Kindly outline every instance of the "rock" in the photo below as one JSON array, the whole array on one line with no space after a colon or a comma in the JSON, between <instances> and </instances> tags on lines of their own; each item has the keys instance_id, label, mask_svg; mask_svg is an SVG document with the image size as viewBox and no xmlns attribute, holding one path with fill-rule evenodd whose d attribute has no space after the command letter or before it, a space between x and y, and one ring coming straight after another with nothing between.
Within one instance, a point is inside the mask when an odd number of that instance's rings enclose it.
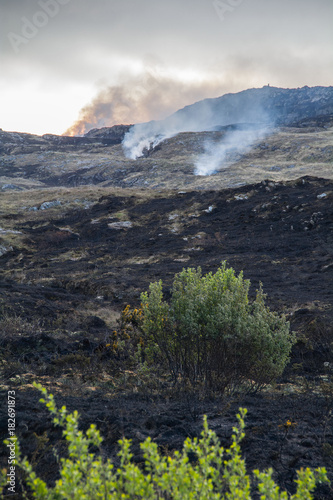
<instances>
[{"instance_id":1,"label":"rock","mask_svg":"<svg viewBox=\"0 0 333 500\"><path fill-rule=\"evenodd\" d=\"M88 327L89 330L94 329L98 329L107 327L106 326L106 324L104 320L99 317L94 315L91 315L87 317L85 321L85 327Z\"/></svg>"},{"instance_id":2,"label":"rock","mask_svg":"<svg viewBox=\"0 0 333 500\"><path fill-rule=\"evenodd\" d=\"M17 190L21 191L24 189L22 188L21 187L14 184L4 184L1 189L4 190Z\"/></svg>"},{"instance_id":3,"label":"rock","mask_svg":"<svg viewBox=\"0 0 333 500\"><path fill-rule=\"evenodd\" d=\"M99 139L104 144L112 145L121 143L126 133L130 130L131 126L129 125L115 125L110 127L95 128L86 133L84 137L91 139Z\"/></svg>"},{"instance_id":4,"label":"rock","mask_svg":"<svg viewBox=\"0 0 333 500\"><path fill-rule=\"evenodd\" d=\"M6 247L2 245L0 245L0 257L11 251L13 251L13 247L12 246Z\"/></svg>"},{"instance_id":5,"label":"rock","mask_svg":"<svg viewBox=\"0 0 333 500\"><path fill-rule=\"evenodd\" d=\"M57 200L54 201L44 202L40 205L39 209L42 210L44 210L55 207L55 206L59 206L61 205L61 201Z\"/></svg>"},{"instance_id":6,"label":"rock","mask_svg":"<svg viewBox=\"0 0 333 500\"><path fill-rule=\"evenodd\" d=\"M0 227L0 234L22 234L22 232L21 231L11 230L6 230Z\"/></svg>"},{"instance_id":7,"label":"rock","mask_svg":"<svg viewBox=\"0 0 333 500\"><path fill-rule=\"evenodd\" d=\"M118 221L120 222L109 223L108 226L111 229L119 230L123 229L127 229L132 227L132 222L128 221Z\"/></svg>"},{"instance_id":8,"label":"rock","mask_svg":"<svg viewBox=\"0 0 333 500\"><path fill-rule=\"evenodd\" d=\"M239 201L243 200L247 200L248 198L248 196L247 195L239 194L241 195L236 195L235 194L234 199Z\"/></svg>"},{"instance_id":9,"label":"rock","mask_svg":"<svg viewBox=\"0 0 333 500\"><path fill-rule=\"evenodd\" d=\"M32 211L45 210L52 208L56 206L60 206L62 204L61 201L57 200L54 200L56 201L44 202L39 206L40 207L34 206L29 208L28 211Z\"/></svg>"}]
</instances>

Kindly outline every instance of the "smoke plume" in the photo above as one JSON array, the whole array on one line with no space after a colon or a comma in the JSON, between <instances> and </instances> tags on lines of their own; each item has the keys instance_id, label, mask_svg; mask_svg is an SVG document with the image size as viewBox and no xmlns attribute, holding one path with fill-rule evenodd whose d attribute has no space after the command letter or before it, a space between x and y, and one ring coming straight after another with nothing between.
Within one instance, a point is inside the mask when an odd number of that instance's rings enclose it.
<instances>
[{"instance_id":1,"label":"smoke plume","mask_svg":"<svg viewBox=\"0 0 333 500\"><path fill-rule=\"evenodd\" d=\"M98 128L122 124L144 123L150 120L161 120L186 104L190 104L209 95L214 96L223 94L223 82L217 79L187 82L182 81L178 78L166 75L160 67L148 67L140 74L135 76L128 74L123 74L119 79L119 84L101 89L92 101L81 109L78 120L62 135L83 135L93 128Z\"/></svg>"},{"instance_id":2,"label":"smoke plume","mask_svg":"<svg viewBox=\"0 0 333 500\"><path fill-rule=\"evenodd\" d=\"M209 105L209 98L190 106L186 106L163 120L139 124L132 127L123 140L123 147L125 155L129 158L136 159L144 154L145 150L153 148L166 139L168 139L182 132L198 132L212 129L214 126L219 124L219 118L216 123L215 111Z\"/></svg>"},{"instance_id":3,"label":"smoke plume","mask_svg":"<svg viewBox=\"0 0 333 500\"><path fill-rule=\"evenodd\" d=\"M250 129L228 131L223 138L219 142L207 141L205 145L205 152L196 158L194 174L204 176L213 174L228 167L239 160L241 156L251 149L255 142L263 138L269 134L272 128L268 127L255 129L249 128Z\"/></svg>"},{"instance_id":4,"label":"smoke plume","mask_svg":"<svg viewBox=\"0 0 333 500\"><path fill-rule=\"evenodd\" d=\"M205 144L205 153L196 159L194 173L198 175L209 175L231 164L255 142L267 134L267 125L272 124L272 118L265 113L261 101L263 95L269 96L271 89L252 89L234 94L228 94L216 99L201 99L208 95L222 95L225 81L218 79L185 82L174 75L169 77L159 66L150 66L137 76L127 74L122 76L117 85L106 87L99 92L92 102L82 109L78 120L63 135L83 135L92 129L120 124L135 124L127 133L123 141L123 149L126 156L135 160L164 140L186 131L196 132L214 130L233 124L256 124L241 130L237 127L224 135L220 143L210 142Z\"/></svg>"},{"instance_id":5,"label":"smoke plume","mask_svg":"<svg viewBox=\"0 0 333 500\"><path fill-rule=\"evenodd\" d=\"M164 120L135 125L126 134L123 141L123 147L126 157L133 159L138 158L164 140L185 131L192 132L220 130L228 126L229 129L218 142L212 140L205 143L205 152L196 158L194 173L198 175L209 175L229 166L235 162L258 140L269 134L275 120L273 111L268 112L261 100L269 100L272 90L269 86L262 89L252 89L234 94L228 94L216 99L206 99L179 110Z\"/></svg>"}]
</instances>

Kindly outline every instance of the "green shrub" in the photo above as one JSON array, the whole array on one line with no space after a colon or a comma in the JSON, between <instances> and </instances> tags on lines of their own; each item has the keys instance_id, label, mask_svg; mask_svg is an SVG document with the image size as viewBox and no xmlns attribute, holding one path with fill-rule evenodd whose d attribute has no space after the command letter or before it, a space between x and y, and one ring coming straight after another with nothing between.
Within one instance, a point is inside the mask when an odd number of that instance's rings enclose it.
<instances>
[{"instance_id":1,"label":"green shrub","mask_svg":"<svg viewBox=\"0 0 333 500\"><path fill-rule=\"evenodd\" d=\"M237 500L251 500L251 479L246 473L245 463L241 456L240 443L244 436L244 419L247 409L240 409L237 427L233 428L232 445L227 449L222 448L215 433L209 429L206 417L200 439L186 439L182 452L175 451L173 458L160 455L156 444L148 438L141 446L144 458L144 467L140 468L131 461L130 443L127 439L120 440L120 466L116 469L113 464L90 452L90 446L100 446L102 439L98 430L92 424L85 434L78 430L78 413L68 414L66 407L57 409L52 395L48 395L46 389L36 385L46 397L46 405L54 416L54 423L63 427L63 433L68 443L69 457L61 459L60 476L53 488L49 488L45 482L38 478L27 459L22 459L18 443L16 447L17 464L26 474L26 483L32 492L34 498L42 500L95 500L99 499L110 500L143 500L216 500L220 499ZM298 471L297 492L290 500L311 500L313 491L317 483L328 481L325 468L320 468L313 472L309 469ZM267 472L254 471L255 483L260 495L261 500L288 500L288 494L280 491L272 479L273 472L270 468ZM189 455L196 458L190 462ZM3 476L2 487L6 480Z\"/></svg>"},{"instance_id":2,"label":"green shrub","mask_svg":"<svg viewBox=\"0 0 333 500\"><path fill-rule=\"evenodd\" d=\"M236 276L233 268L227 268L225 261L215 274L209 273L203 276L200 269L188 268L176 275L173 284L170 303L163 301L162 281L150 284L149 291L141 295L143 316L142 327L145 334L148 358L156 360L159 356L168 367L176 382L180 377L188 380L193 384L204 382L206 387L224 390L238 388L244 384L256 389L280 375L289 359L290 350L295 340L285 317L270 311L264 302L265 297L261 285L254 301L250 304L248 296L250 281L243 279L243 272Z\"/></svg>"}]
</instances>

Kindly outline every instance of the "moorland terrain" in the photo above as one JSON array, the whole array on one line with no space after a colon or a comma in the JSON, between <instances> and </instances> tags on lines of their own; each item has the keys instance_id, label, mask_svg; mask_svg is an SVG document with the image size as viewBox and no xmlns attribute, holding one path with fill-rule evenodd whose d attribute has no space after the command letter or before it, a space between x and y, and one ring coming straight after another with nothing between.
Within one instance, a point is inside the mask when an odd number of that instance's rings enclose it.
<instances>
[{"instance_id":1,"label":"moorland terrain","mask_svg":"<svg viewBox=\"0 0 333 500\"><path fill-rule=\"evenodd\" d=\"M165 454L180 449L185 438L201 433L203 414L224 444L228 443L239 405L248 408L246 435L242 448L249 469L274 467L276 483L292 492L297 468L325 466L333 480L333 427L332 414L333 392L333 179L332 114L274 130L247 152L230 151L228 167L210 176L196 176L193 171L194 156L203 151L205 140L223 138L224 131L184 132L164 141L135 162L125 157L120 143L126 128L102 129L80 137L35 136L0 131L1 162L0 167L0 312L1 394L4 401L8 390L16 390L17 432L24 452L33 463L40 476L51 483L57 475L57 462L53 452L54 446L62 455L66 447L60 430L54 427L46 409L38 402L39 394L31 385L38 380L55 395L57 403L79 411L83 429L95 422L103 437L102 453L117 461L117 440L124 435L132 439L134 458L139 464L142 458L138 443L150 435ZM167 297L174 274L186 267L201 267L204 272L215 271L224 260L251 281L251 297L262 281L268 307L286 315L298 339L283 377L257 394L237 394L230 397L193 391L190 387L172 387L167 380L147 380L145 375L115 364L115 354L108 344L124 306L140 307L140 293L148 288L150 282L162 279ZM329 486L320 486L314 498L329 499L333 494ZM6 433L6 407L1 405L2 434ZM6 466L6 450L1 450L1 466Z\"/></svg>"}]
</instances>

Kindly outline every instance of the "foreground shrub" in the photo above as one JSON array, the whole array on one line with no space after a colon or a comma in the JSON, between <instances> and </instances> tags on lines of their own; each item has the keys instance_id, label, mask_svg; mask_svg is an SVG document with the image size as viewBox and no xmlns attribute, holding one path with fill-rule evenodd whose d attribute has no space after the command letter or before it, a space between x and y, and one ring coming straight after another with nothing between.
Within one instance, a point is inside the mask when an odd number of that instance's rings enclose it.
<instances>
[{"instance_id":1,"label":"foreground shrub","mask_svg":"<svg viewBox=\"0 0 333 500\"><path fill-rule=\"evenodd\" d=\"M271 312L264 302L265 297L261 285L254 301L250 304L248 296L250 281L243 279L243 272L236 276L233 268L227 268L225 261L215 274L209 273L203 276L200 269L188 268L176 275L173 284L170 303L163 301L162 281L150 284L149 291L141 295L143 316L142 327L145 334L148 358L155 359L159 356L168 367L175 381L180 377L188 380L193 384L204 382L206 387L232 390L245 384L253 388L257 388L282 374L295 339L290 332L290 327L284 316Z\"/></svg>"},{"instance_id":2,"label":"foreground shrub","mask_svg":"<svg viewBox=\"0 0 333 500\"><path fill-rule=\"evenodd\" d=\"M27 459L22 459L17 444L16 453L18 464L26 474L26 481L35 499L108 500L118 500L123 499L136 500L140 499L151 500L165 499L170 500L216 500L220 499L239 500L251 500L251 486L250 477L246 474L245 461L241 458L240 443L244 436L244 419L247 409L240 409L237 427L233 428L232 443L229 449L222 448L215 433L208 428L207 419L204 419L204 426L200 439L186 439L182 452L176 451L173 457L164 457L159 454L157 445L148 438L141 446L144 458L143 470L131 462L130 441L124 439L119 441L120 447L120 465L117 469L109 460L104 462L101 457L90 452L91 446L99 446L102 440L98 430L92 424L86 433L78 430L78 415L76 411L72 414L68 414L66 408L57 409L52 395L48 395L46 389L36 385L46 397L46 405L54 416L53 421L64 428L63 433L68 443L69 458L61 459L60 476L53 488L48 488L45 482L38 478ZM291 500L311 500L316 483L328 481L325 468L320 468L313 472L309 469L298 471L297 493L291 496ZM254 481L259 492L261 500L288 500L288 495L285 491L281 493L271 477L273 472L270 468L267 472L254 471ZM195 457L190 461L188 456Z\"/></svg>"}]
</instances>

